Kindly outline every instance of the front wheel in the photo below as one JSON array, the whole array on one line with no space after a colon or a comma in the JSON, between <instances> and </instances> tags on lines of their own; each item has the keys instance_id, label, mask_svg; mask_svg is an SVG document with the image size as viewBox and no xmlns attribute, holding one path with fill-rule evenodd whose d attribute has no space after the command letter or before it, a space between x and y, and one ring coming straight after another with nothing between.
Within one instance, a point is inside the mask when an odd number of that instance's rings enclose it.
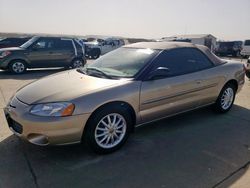
<instances>
[{"instance_id":1,"label":"front wheel","mask_svg":"<svg viewBox=\"0 0 250 188\"><path fill-rule=\"evenodd\" d=\"M250 80L250 70L248 71L246 71L246 75Z\"/></svg>"},{"instance_id":2,"label":"front wheel","mask_svg":"<svg viewBox=\"0 0 250 188\"><path fill-rule=\"evenodd\" d=\"M126 141L129 135L131 128L132 124L131 117L129 113L125 108L121 108L114 106L109 106L108 108L104 108L93 115L89 121L86 128L84 136L85 136L85 140L88 146L93 150L98 153L109 153L119 149Z\"/></svg>"},{"instance_id":3,"label":"front wheel","mask_svg":"<svg viewBox=\"0 0 250 188\"><path fill-rule=\"evenodd\" d=\"M14 60L16 61L12 61L9 65L9 69L12 73L17 74L21 74L25 72L26 72L27 67L25 62L24 62L20 60Z\"/></svg>"},{"instance_id":4,"label":"front wheel","mask_svg":"<svg viewBox=\"0 0 250 188\"><path fill-rule=\"evenodd\" d=\"M215 105L215 109L217 112L224 113L229 111L233 105L235 99L236 91L236 87L232 84L228 84L224 86L220 93L219 97L218 97Z\"/></svg>"}]
</instances>

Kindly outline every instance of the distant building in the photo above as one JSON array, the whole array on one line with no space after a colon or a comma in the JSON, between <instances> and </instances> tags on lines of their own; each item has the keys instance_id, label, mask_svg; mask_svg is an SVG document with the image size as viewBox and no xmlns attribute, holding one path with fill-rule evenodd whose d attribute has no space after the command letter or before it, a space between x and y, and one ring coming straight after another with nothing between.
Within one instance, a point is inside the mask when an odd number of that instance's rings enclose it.
<instances>
[{"instance_id":1,"label":"distant building","mask_svg":"<svg viewBox=\"0 0 250 188\"><path fill-rule=\"evenodd\" d=\"M196 34L192 35L177 35L169 37L165 37L161 39L164 41L174 41L189 42L200 45L204 45L211 49L213 51L215 50L216 44L216 37L210 34Z\"/></svg>"}]
</instances>

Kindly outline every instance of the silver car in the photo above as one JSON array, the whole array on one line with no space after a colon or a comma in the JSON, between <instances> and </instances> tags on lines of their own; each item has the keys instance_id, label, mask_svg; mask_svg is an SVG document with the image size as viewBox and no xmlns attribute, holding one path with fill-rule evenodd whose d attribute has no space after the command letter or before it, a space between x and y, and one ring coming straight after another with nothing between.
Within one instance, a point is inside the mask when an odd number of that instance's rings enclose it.
<instances>
[{"instance_id":1,"label":"silver car","mask_svg":"<svg viewBox=\"0 0 250 188\"><path fill-rule=\"evenodd\" d=\"M217 112L223 113L228 112L233 105L236 93L240 91L244 83L244 65L238 62L221 60L210 52L208 48L187 43L169 42L150 42L146 43L138 43L125 46L103 56L94 62L82 68L64 72L43 78L24 87L17 91L5 109L6 116L10 129L18 136L36 145L60 145L76 143L84 141L96 152L105 153L115 151L123 145L131 132L136 126L209 105L213 105Z\"/></svg>"}]
</instances>

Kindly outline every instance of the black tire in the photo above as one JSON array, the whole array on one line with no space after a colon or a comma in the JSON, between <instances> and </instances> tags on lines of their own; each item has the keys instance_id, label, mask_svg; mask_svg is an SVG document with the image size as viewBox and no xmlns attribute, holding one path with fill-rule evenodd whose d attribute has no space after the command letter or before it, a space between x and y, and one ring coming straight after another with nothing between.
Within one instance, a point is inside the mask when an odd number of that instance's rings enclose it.
<instances>
[{"instance_id":1,"label":"black tire","mask_svg":"<svg viewBox=\"0 0 250 188\"><path fill-rule=\"evenodd\" d=\"M96 59L100 57L101 53L100 49L94 49L91 51L91 55L92 59Z\"/></svg>"},{"instance_id":2,"label":"black tire","mask_svg":"<svg viewBox=\"0 0 250 188\"><path fill-rule=\"evenodd\" d=\"M246 75L250 80L250 71L246 71Z\"/></svg>"},{"instance_id":3,"label":"black tire","mask_svg":"<svg viewBox=\"0 0 250 188\"><path fill-rule=\"evenodd\" d=\"M240 57L240 51L236 51L235 53L234 51L234 57Z\"/></svg>"},{"instance_id":4,"label":"black tire","mask_svg":"<svg viewBox=\"0 0 250 188\"><path fill-rule=\"evenodd\" d=\"M218 97L214 106L215 111L219 113L225 113L229 111L232 107L233 106L236 94L236 86L234 84L230 83L229 83L225 85L222 89ZM224 95L227 90L228 92L228 90L233 92L233 95L231 99L231 102L228 103L228 105L223 105L223 97L225 100Z\"/></svg>"},{"instance_id":5,"label":"black tire","mask_svg":"<svg viewBox=\"0 0 250 188\"><path fill-rule=\"evenodd\" d=\"M131 115L127 109L123 106L119 105L109 105L98 110L91 116L85 128L83 136L83 140L87 145L90 149L97 153L101 154L105 154L113 152L117 150L123 146L128 138L131 131L133 125ZM120 141L115 145L109 148L102 147L98 142L96 136L98 129L97 127L100 126L102 120L109 115L113 115L111 114L117 114L124 118L124 119L126 123L126 130L124 135ZM110 120L114 121L114 118ZM103 139L102 137L99 139ZM105 137L105 136L106 135L102 136ZM104 140L107 141L107 140L108 139ZM108 133L111 134L113 133Z\"/></svg>"},{"instance_id":6,"label":"black tire","mask_svg":"<svg viewBox=\"0 0 250 188\"><path fill-rule=\"evenodd\" d=\"M22 74L26 72L27 70L27 65L25 61L21 60L14 60L9 64L8 68L11 73L18 74Z\"/></svg>"},{"instance_id":7,"label":"black tire","mask_svg":"<svg viewBox=\"0 0 250 188\"><path fill-rule=\"evenodd\" d=\"M81 59L77 58L73 60L70 67L74 69L77 68L83 67L84 65L84 61Z\"/></svg>"}]
</instances>

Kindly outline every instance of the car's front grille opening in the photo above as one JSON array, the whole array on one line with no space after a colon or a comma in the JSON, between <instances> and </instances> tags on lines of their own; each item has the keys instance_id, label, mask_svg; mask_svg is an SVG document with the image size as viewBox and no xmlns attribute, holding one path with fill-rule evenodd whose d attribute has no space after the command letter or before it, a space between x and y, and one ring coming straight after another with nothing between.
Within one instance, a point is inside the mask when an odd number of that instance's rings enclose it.
<instances>
[{"instance_id":1,"label":"car's front grille opening","mask_svg":"<svg viewBox=\"0 0 250 188\"><path fill-rule=\"evenodd\" d=\"M8 123L9 127L13 129L16 133L21 134L22 134L23 130L22 124L21 126L18 122L15 121L11 118L7 116L6 118Z\"/></svg>"}]
</instances>

